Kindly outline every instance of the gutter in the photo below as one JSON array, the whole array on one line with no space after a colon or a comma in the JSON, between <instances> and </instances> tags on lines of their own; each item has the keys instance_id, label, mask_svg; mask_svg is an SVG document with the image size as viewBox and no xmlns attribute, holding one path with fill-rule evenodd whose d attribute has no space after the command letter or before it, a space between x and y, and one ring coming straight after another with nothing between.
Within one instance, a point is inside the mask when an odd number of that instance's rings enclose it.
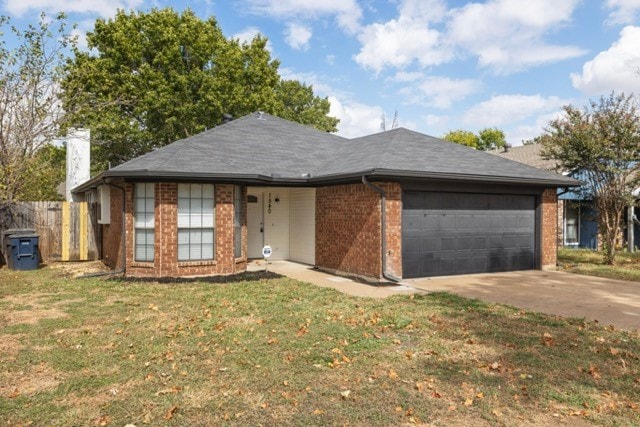
<instances>
[{"instance_id":1,"label":"gutter","mask_svg":"<svg viewBox=\"0 0 640 427\"><path fill-rule=\"evenodd\" d=\"M367 180L366 175L362 175L362 183L364 184L376 192L381 195L381 225L382 259L382 274L384 278L393 282L398 283L403 279L397 277L391 273L387 272L387 267L386 230L386 194L383 189L374 185Z\"/></svg>"},{"instance_id":2,"label":"gutter","mask_svg":"<svg viewBox=\"0 0 640 427\"><path fill-rule=\"evenodd\" d=\"M108 182L105 178L102 178L102 184L114 188L119 189L122 193L122 215L121 219L122 227L122 267L119 269L114 271L94 273L90 273L80 276L80 278L84 278L95 277L119 274L124 274L126 271L126 192L125 188Z\"/></svg>"}]
</instances>

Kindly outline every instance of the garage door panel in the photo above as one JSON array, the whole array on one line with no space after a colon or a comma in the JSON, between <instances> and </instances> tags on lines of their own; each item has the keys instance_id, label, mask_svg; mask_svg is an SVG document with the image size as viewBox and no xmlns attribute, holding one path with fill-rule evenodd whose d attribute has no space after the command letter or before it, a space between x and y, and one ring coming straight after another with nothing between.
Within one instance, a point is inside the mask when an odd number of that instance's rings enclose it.
<instances>
[{"instance_id":1,"label":"garage door panel","mask_svg":"<svg viewBox=\"0 0 640 427\"><path fill-rule=\"evenodd\" d=\"M440 215L438 214L424 213L421 218L422 223L421 221L422 229L425 230L437 230L438 228L438 224Z\"/></svg>"},{"instance_id":2,"label":"garage door panel","mask_svg":"<svg viewBox=\"0 0 640 427\"><path fill-rule=\"evenodd\" d=\"M464 231L468 231L473 230L473 216L470 211L469 213L462 213L457 216L457 230Z\"/></svg>"},{"instance_id":3,"label":"garage door panel","mask_svg":"<svg viewBox=\"0 0 640 427\"><path fill-rule=\"evenodd\" d=\"M456 238L454 237L441 237L440 240L440 251L443 252L455 251L456 247Z\"/></svg>"},{"instance_id":4,"label":"garage door panel","mask_svg":"<svg viewBox=\"0 0 640 427\"><path fill-rule=\"evenodd\" d=\"M534 268L535 252L535 196L448 193L428 192L406 192L403 196L403 268L405 277L415 277L515 270Z\"/></svg>"},{"instance_id":5,"label":"garage door panel","mask_svg":"<svg viewBox=\"0 0 640 427\"><path fill-rule=\"evenodd\" d=\"M469 236L459 236L457 239L457 250L460 251L471 251L473 248L473 237Z\"/></svg>"},{"instance_id":6,"label":"garage door panel","mask_svg":"<svg viewBox=\"0 0 640 427\"><path fill-rule=\"evenodd\" d=\"M436 237L423 237L422 240L422 251L425 252L435 252L440 251L440 238Z\"/></svg>"},{"instance_id":7,"label":"garage door panel","mask_svg":"<svg viewBox=\"0 0 640 427\"><path fill-rule=\"evenodd\" d=\"M438 229L442 231L455 231L456 227L456 216L451 213L446 214L440 214L439 216Z\"/></svg>"},{"instance_id":8,"label":"garage door panel","mask_svg":"<svg viewBox=\"0 0 640 427\"><path fill-rule=\"evenodd\" d=\"M410 258L419 258L423 252L422 245L422 239L418 237L408 237L403 240L403 258L406 256Z\"/></svg>"},{"instance_id":9,"label":"garage door panel","mask_svg":"<svg viewBox=\"0 0 640 427\"><path fill-rule=\"evenodd\" d=\"M487 237L483 236L475 236L473 239L473 249L476 250L483 250L487 249Z\"/></svg>"}]
</instances>

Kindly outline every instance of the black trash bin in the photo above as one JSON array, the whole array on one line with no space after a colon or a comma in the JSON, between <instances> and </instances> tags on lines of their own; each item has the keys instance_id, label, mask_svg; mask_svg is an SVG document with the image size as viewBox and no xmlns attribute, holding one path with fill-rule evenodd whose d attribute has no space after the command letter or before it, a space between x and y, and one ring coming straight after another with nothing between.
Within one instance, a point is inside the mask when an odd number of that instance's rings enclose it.
<instances>
[{"instance_id":1,"label":"black trash bin","mask_svg":"<svg viewBox=\"0 0 640 427\"><path fill-rule=\"evenodd\" d=\"M39 240L39 235L32 229L10 229L3 232L4 251L8 268L15 270L35 270L39 267L40 260L38 248Z\"/></svg>"}]
</instances>

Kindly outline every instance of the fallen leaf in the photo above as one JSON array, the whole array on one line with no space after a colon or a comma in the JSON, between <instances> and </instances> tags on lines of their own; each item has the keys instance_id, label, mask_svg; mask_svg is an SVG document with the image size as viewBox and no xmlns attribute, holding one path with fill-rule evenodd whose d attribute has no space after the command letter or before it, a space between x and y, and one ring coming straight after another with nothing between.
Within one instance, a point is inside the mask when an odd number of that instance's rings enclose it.
<instances>
[{"instance_id":1,"label":"fallen leaf","mask_svg":"<svg viewBox=\"0 0 640 427\"><path fill-rule=\"evenodd\" d=\"M172 419L175 413L179 408L178 406L174 405L168 410L164 417L167 421L168 420Z\"/></svg>"},{"instance_id":2,"label":"fallen leaf","mask_svg":"<svg viewBox=\"0 0 640 427\"><path fill-rule=\"evenodd\" d=\"M492 363L490 366L489 366L491 370L498 370L500 368L500 364L497 362Z\"/></svg>"},{"instance_id":3,"label":"fallen leaf","mask_svg":"<svg viewBox=\"0 0 640 427\"><path fill-rule=\"evenodd\" d=\"M351 390L345 390L340 393L343 400L345 400L349 398L351 393Z\"/></svg>"},{"instance_id":4,"label":"fallen leaf","mask_svg":"<svg viewBox=\"0 0 640 427\"><path fill-rule=\"evenodd\" d=\"M324 410L316 409L311 413L315 415L320 415L325 413L325 411Z\"/></svg>"},{"instance_id":5,"label":"fallen leaf","mask_svg":"<svg viewBox=\"0 0 640 427\"><path fill-rule=\"evenodd\" d=\"M473 400L469 398L467 398L464 403L465 406L472 406L473 404Z\"/></svg>"},{"instance_id":6,"label":"fallen leaf","mask_svg":"<svg viewBox=\"0 0 640 427\"><path fill-rule=\"evenodd\" d=\"M389 378L394 379L398 378L398 375L396 371L392 369L390 369L388 375Z\"/></svg>"},{"instance_id":7,"label":"fallen leaf","mask_svg":"<svg viewBox=\"0 0 640 427\"><path fill-rule=\"evenodd\" d=\"M615 348L611 347L613 348L610 348L610 353L613 355L617 355L619 352L619 350Z\"/></svg>"}]
</instances>

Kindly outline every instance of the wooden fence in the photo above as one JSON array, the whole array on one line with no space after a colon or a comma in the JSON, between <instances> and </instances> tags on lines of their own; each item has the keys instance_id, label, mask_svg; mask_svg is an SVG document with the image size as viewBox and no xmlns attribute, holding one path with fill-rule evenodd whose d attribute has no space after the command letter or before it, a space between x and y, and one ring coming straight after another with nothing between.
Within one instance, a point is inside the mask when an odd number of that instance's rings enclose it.
<instances>
[{"instance_id":1,"label":"wooden fence","mask_svg":"<svg viewBox=\"0 0 640 427\"><path fill-rule=\"evenodd\" d=\"M89 204L85 202L19 202L0 210L0 233L12 228L26 228L35 229L39 236L39 249L42 262L59 261L79 261L100 259L101 228L97 221L98 207L96 203ZM5 251L3 246L0 251Z\"/></svg>"}]
</instances>

